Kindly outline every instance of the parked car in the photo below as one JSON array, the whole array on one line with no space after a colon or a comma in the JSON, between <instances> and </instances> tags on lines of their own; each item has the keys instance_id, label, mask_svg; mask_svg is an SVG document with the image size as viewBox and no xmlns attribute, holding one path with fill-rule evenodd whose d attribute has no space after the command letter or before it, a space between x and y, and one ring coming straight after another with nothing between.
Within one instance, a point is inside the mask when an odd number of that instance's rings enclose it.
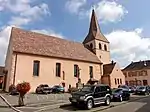
<instances>
[{"instance_id":1,"label":"parked car","mask_svg":"<svg viewBox=\"0 0 150 112\"><path fill-rule=\"evenodd\" d=\"M118 88L121 88L128 89L129 92L131 92L131 89L126 85L119 85Z\"/></svg>"},{"instance_id":2,"label":"parked car","mask_svg":"<svg viewBox=\"0 0 150 112\"><path fill-rule=\"evenodd\" d=\"M135 94L138 94L149 95L150 91L149 93L149 87L147 86L138 86L136 89Z\"/></svg>"},{"instance_id":3,"label":"parked car","mask_svg":"<svg viewBox=\"0 0 150 112\"><path fill-rule=\"evenodd\" d=\"M63 87L59 85L55 85L52 89L52 93L64 93L65 91L64 87Z\"/></svg>"},{"instance_id":4,"label":"parked car","mask_svg":"<svg viewBox=\"0 0 150 112\"><path fill-rule=\"evenodd\" d=\"M133 86L129 86L130 91L131 93L135 93L136 89L137 88Z\"/></svg>"},{"instance_id":5,"label":"parked car","mask_svg":"<svg viewBox=\"0 0 150 112\"><path fill-rule=\"evenodd\" d=\"M36 93L38 94L42 93L40 94L47 94L52 92L52 88L50 87L46 84L40 84L36 89Z\"/></svg>"},{"instance_id":6,"label":"parked car","mask_svg":"<svg viewBox=\"0 0 150 112\"><path fill-rule=\"evenodd\" d=\"M19 92L18 92L16 87L12 88L12 90L10 91L10 95L19 95Z\"/></svg>"},{"instance_id":7,"label":"parked car","mask_svg":"<svg viewBox=\"0 0 150 112\"><path fill-rule=\"evenodd\" d=\"M69 99L73 106L74 105L82 105L88 109L90 109L95 105L99 104L104 103L107 105L110 105L111 100L112 96L111 97L112 93L111 88L109 86L100 84L96 84L98 85L86 85L79 91L75 92L70 95L72 95Z\"/></svg>"},{"instance_id":8,"label":"parked car","mask_svg":"<svg viewBox=\"0 0 150 112\"><path fill-rule=\"evenodd\" d=\"M120 88L117 89L112 92L113 96L113 100L115 101L116 100L122 102L124 100L129 100L130 98L130 93L128 89Z\"/></svg>"}]
</instances>

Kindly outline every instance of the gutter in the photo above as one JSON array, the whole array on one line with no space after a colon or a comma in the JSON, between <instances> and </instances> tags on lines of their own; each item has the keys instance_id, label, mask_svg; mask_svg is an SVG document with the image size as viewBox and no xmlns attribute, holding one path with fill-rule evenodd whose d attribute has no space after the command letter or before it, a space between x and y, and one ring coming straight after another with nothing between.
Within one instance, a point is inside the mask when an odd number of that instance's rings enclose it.
<instances>
[{"instance_id":1,"label":"gutter","mask_svg":"<svg viewBox=\"0 0 150 112\"><path fill-rule=\"evenodd\" d=\"M17 55L18 57L17 53L15 56L15 63L14 70L13 81L13 85L15 85L16 72L17 59Z\"/></svg>"}]
</instances>

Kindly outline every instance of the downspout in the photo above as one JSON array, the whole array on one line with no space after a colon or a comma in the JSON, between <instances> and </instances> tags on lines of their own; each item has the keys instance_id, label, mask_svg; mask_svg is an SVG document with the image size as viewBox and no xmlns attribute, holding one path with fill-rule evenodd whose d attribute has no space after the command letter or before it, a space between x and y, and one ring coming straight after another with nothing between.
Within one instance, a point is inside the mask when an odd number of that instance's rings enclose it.
<instances>
[{"instance_id":1,"label":"downspout","mask_svg":"<svg viewBox=\"0 0 150 112\"><path fill-rule=\"evenodd\" d=\"M17 53L15 56L15 61L14 72L13 81L13 85L15 85L16 72L17 59Z\"/></svg>"}]
</instances>

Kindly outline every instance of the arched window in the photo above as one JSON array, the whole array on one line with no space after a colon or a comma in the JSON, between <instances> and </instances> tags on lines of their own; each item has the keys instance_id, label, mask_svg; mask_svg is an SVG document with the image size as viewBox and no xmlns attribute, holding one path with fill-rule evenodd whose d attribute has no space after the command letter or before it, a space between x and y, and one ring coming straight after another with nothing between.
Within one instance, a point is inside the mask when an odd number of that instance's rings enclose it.
<instances>
[{"instance_id":1,"label":"arched window","mask_svg":"<svg viewBox=\"0 0 150 112\"><path fill-rule=\"evenodd\" d=\"M100 43L99 44L99 49L102 49L102 47Z\"/></svg>"},{"instance_id":2,"label":"arched window","mask_svg":"<svg viewBox=\"0 0 150 112\"><path fill-rule=\"evenodd\" d=\"M104 48L104 50L107 51L107 47L105 43Z\"/></svg>"},{"instance_id":3,"label":"arched window","mask_svg":"<svg viewBox=\"0 0 150 112\"><path fill-rule=\"evenodd\" d=\"M91 48L93 48L93 44L91 42L90 47Z\"/></svg>"}]
</instances>

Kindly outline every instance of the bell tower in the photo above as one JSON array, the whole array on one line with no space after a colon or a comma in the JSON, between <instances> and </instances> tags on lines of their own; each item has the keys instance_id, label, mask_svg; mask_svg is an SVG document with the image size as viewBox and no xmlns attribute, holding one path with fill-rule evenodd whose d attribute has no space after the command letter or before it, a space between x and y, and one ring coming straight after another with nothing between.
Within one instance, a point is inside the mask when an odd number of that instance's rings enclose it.
<instances>
[{"instance_id":1,"label":"bell tower","mask_svg":"<svg viewBox=\"0 0 150 112\"><path fill-rule=\"evenodd\" d=\"M103 64L107 64L111 62L110 56L110 52L109 41L107 39L102 33L99 26L98 21L96 17L96 15L94 10L93 8L91 18L89 31L87 36L86 37L83 42L84 46L94 53L100 60Z\"/></svg>"}]
</instances>

